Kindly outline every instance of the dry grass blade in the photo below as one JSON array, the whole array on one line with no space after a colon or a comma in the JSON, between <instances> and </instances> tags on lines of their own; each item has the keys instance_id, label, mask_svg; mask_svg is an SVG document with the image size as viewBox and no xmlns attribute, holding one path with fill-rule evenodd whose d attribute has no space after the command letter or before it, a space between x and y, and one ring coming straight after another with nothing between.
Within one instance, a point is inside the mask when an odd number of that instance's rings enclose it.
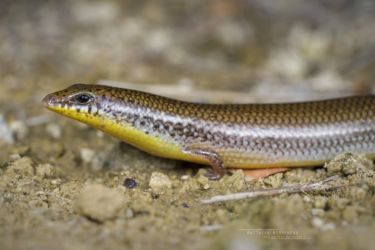
<instances>
[{"instance_id":1,"label":"dry grass blade","mask_svg":"<svg viewBox=\"0 0 375 250\"><path fill-rule=\"evenodd\" d=\"M266 189L256 190L248 192L233 193L233 194L214 196L209 199L201 200L202 204L209 204L228 201L240 200L244 199L260 197L271 196L277 195L285 193L295 193L313 191L330 189L342 187L344 185L339 185L333 186L327 185L327 183L338 179L339 176L335 175L320 181L312 183L299 185L294 185L278 188L270 189Z\"/></svg>"}]
</instances>

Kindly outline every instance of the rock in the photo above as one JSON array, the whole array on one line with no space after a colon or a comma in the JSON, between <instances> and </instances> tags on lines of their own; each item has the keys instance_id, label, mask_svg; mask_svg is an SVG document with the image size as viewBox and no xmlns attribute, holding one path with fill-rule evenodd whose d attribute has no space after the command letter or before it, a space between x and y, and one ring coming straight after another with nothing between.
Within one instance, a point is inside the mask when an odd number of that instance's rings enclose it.
<instances>
[{"instance_id":1,"label":"rock","mask_svg":"<svg viewBox=\"0 0 375 250\"><path fill-rule=\"evenodd\" d=\"M76 208L77 212L87 217L100 222L116 218L123 207L125 202L123 195L118 191L104 186L100 184L88 184L83 188L76 201Z\"/></svg>"},{"instance_id":2,"label":"rock","mask_svg":"<svg viewBox=\"0 0 375 250\"><path fill-rule=\"evenodd\" d=\"M164 193L172 187L172 184L168 176L164 174L157 172L153 172L150 179L149 185L151 189L154 194L159 195Z\"/></svg>"}]
</instances>

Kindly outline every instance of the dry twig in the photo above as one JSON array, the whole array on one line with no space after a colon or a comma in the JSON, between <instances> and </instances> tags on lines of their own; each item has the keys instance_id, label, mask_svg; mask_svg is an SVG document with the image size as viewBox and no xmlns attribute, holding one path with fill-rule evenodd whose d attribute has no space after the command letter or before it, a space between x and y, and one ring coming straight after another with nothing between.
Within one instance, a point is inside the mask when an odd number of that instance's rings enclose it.
<instances>
[{"instance_id":1,"label":"dry twig","mask_svg":"<svg viewBox=\"0 0 375 250\"><path fill-rule=\"evenodd\" d=\"M304 192L322 190L328 189L339 188L343 186L343 185L330 186L326 183L336 180L340 176L336 175L314 183L305 184L288 186L279 188L270 189L266 189L256 190L248 192L233 193L233 194L214 196L209 199L201 200L202 204L209 204L221 202L238 200L250 198L270 196L277 195L285 193L291 194L292 193Z\"/></svg>"}]
</instances>

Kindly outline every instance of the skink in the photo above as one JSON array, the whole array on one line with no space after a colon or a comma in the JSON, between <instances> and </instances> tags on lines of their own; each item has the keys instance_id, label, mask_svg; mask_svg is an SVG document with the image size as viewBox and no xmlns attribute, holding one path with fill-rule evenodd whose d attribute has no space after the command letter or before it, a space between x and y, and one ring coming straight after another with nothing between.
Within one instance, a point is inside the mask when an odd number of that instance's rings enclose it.
<instances>
[{"instance_id":1,"label":"skink","mask_svg":"<svg viewBox=\"0 0 375 250\"><path fill-rule=\"evenodd\" d=\"M217 176L222 176L227 168L242 168L246 169L257 168L315 166L321 165L339 153L348 152L365 154L370 158L375 159L375 95L357 96L311 102L263 104L206 104L185 102L138 91L98 85L75 84L64 90L47 95L43 100L44 105L49 109L63 115L87 124L112 135L140 149L157 156L211 165Z\"/></svg>"}]
</instances>

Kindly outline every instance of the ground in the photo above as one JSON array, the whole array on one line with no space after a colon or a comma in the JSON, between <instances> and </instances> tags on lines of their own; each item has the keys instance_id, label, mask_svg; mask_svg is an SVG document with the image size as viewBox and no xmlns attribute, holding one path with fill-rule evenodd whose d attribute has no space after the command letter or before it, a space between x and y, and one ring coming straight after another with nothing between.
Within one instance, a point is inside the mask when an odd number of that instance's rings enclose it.
<instances>
[{"instance_id":1,"label":"ground","mask_svg":"<svg viewBox=\"0 0 375 250\"><path fill-rule=\"evenodd\" d=\"M42 107L41 100L44 95L78 82L92 83L103 82L155 91L161 94L195 101L212 102L262 102L312 99L353 93L362 94L374 92L374 51L375 35L370 23L374 21L375 5L367 1L341 1L285 4L268 1L187 1L165 4L160 1L21 1L4 3L0 17L0 192L0 249L101 249L105 248L154 249L298 249L303 248L371 249L375 242L375 179L373 162L360 155L343 154L321 167L304 169L298 168L259 180L247 178L240 169L218 181L210 181L204 175L206 167L151 156L96 130L51 113ZM331 189L210 204L204 204L200 201L217 195L265 188L269 189L316 182L337 175Z\"/></svg>"}]
</instances>

